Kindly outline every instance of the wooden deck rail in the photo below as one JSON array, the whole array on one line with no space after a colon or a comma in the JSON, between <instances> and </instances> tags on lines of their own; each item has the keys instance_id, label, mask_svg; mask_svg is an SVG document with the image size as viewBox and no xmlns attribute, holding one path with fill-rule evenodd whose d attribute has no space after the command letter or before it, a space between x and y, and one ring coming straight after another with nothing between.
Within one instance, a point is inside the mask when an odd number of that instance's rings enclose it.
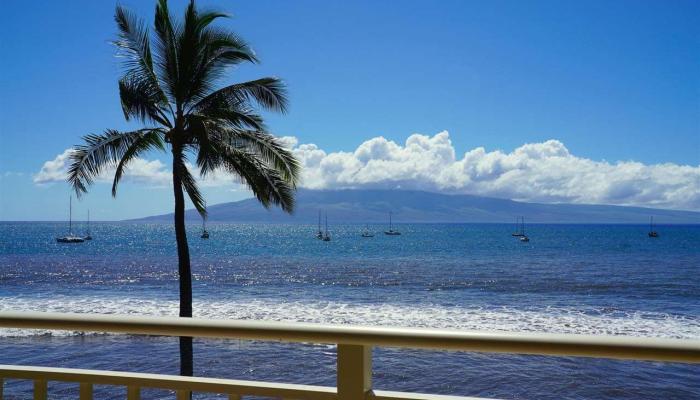
<instances>
[{"instance_id":1,"label":"wooden deck rail","mask_svg":"<svg viewBox=\"0 0 700 400\"><path fill-rule=\"evenodd\" d=\"M92 399L92 384L126 385L129 400L138 399L141 387L169 389L177 392L178 399L188 398L191 391L229 394L232 399L246 394L291 399L345 400L372 399L382 400L415 399L469 399L462 397L429 395L371 390L371 349L376 346L504 353L588 357L692 363L700 363L700 340L661 339L632 337L463 331L439 329L373 327L252 321L208 320L187 318L72 314L0 312L0 327L157 335L323 343L337 344L337 388L263 382L90 370L0 365L0 400L2 400L2 379L29 379L34 381L34 399L46 399L47 381L64 381L80 383L80 400Z\"/></svg>"}]
</instances>

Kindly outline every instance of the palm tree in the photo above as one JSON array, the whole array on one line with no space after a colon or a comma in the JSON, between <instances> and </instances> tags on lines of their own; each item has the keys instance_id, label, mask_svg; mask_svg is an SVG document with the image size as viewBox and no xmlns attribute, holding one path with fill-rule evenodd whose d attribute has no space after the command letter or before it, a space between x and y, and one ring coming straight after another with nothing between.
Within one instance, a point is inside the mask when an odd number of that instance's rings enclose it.
<instances>
[{"instance_id":1,"label":"palm tree","mask_svg":"<svg viewBox=\"0 0 700 400\"><path fill-rule=\"evenodd\" d=\"M124 73L119 82L121 105L126 120L136 119L145 125L142 129L126 132L107 130L102 134L91 134L84 137L84 143L75 147L71 157L68 180L78 195L85 193L93 180L109 169L115 168L111 195L116 196L117 186L130 162L137 157L154 150L169 151L172 155L172 172L174 196L174 222L177 245L180 299L179 317L192 317L192 293L190 259L185 227L185 191L199 214L206 216L204 200L191 169L197 169L202 178L216 170L226 171L248 186L265 208L275 204L291 214L294 204L294 196L300 168L296 159L275 137L268 133L255 106L282 113L286 111L287 100L283 83L278 78L264 78L215 89L228 68L245 62L254 63L258 61L248 44L229 31L214 27L212 22L227 15L215 11L199 12L193 0L188 5L181 21L171 18L166 0L159 0L156 5L153 41L144 22L128 10L117 5L115 17L119 32L118 38L114 43L123 59ZM181 375L191 376L193 372L192 338L180 337ZM196 165L188 165L188 156L195 158Z\"/></svg>"}]
</instances>

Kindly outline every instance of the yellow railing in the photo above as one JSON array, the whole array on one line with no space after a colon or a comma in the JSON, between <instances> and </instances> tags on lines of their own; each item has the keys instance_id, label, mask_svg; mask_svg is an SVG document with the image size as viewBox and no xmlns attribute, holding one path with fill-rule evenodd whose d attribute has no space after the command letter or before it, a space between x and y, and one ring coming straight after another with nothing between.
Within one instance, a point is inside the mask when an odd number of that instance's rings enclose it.
<instances>
[{"instance_id":1,"label":"yellow railing","mask_svg":"<svg viewBox=\"0 0 700 400\"><path fill-rule=\"evenodd\" d=\"M92 399L92 386L98 384L126 386L128 400L138 399L141 387L174 390L179 400L188 398L191 392L224 393L234 400L246 395L293 399L344 400L375 399L379 400L402 399L469 399L464 397L430 395L372 390L371 383L372 368L371 353L373 347L393 347L542 355L569 356L692 363L700 363L700 340L661 339L653 338L523 333L492 333L436 329L369 327L277 322L210 320L184 318L73 314L0 312L0 327L178 336L337 344L337 387L329 387L250 381L122 372L7 365L0 365L0 400L4 379L25 379L34 381L34 399L47 399L47 381L78 382L81 400Z\"/></svg>"}]
</instances>

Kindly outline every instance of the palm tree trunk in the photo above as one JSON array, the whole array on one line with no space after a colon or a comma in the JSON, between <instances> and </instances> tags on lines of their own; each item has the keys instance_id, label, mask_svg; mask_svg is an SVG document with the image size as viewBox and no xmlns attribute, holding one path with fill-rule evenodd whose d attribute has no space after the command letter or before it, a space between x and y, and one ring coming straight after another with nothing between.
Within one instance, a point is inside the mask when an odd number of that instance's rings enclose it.
<instances>
[{"instance_id":1,"label":"palm tree trunk","mask_svg":"<svg viewBox=\"0 0 700 400\"><path fill-rule=\"evenodd\" d=\"M173 148L174 163L173 161L173 181L175 202L174 221L178 255L180 303L179 317L192 317L192 281L189 251L185 227L185 202L181 179L175 164L175 159L180 156ZM193 376L193 346L191 337L179 337L180 357L180 375L185 376Z\"/></svg>"}]
</instances>

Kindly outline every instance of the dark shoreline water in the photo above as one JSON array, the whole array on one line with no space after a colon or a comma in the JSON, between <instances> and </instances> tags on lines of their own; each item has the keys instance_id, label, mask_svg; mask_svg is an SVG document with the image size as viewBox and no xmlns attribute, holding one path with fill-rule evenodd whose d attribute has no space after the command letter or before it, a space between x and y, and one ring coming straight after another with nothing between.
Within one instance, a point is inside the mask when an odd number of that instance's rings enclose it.
<instances>
[{"instance_id":1,"label":"dark shoreline water","mask_svg":"<svg viewBox=\"0 0 700 400\"><path fill-rule=\"evenodd\" d=\"M332 242L313 240L314 226L295 225L234 225L212 224L210 241L199 240L197 225L189 229L194 277L194 315L205 317L516 331L540 331L700 339L700 226L662 226L660 239L647 238L645 225L528 225L531 242L524 244L511 237L512 224L400 224L401 237L359 238L363 225L331 226ZM177 285L172 228L167 225L97 223L93 227L94 242L77 245L57 245L52 239L66 228L62 223L0 223L0 233L5 240L0 244L0 310L45 311L174 315L177 309ZM502 398L575 399L700 399L700 367L691 365L568 358L375 349L375 387L383 389ZM177 373L177 346L173 339L114 335L83 335L0 329L0 363ZM196 340L196 375L329 385L334 385L335 347L234 341ZM5 398L27 398L30 386L20 382L7 382ZM50 386L55 399L75 395L75 387ZM143 398L166 398L167 394L148 391ZM102 390L97 398L121 398ZM385 226L373 226L379 233Z\"/></svg>"}]
</instances>

